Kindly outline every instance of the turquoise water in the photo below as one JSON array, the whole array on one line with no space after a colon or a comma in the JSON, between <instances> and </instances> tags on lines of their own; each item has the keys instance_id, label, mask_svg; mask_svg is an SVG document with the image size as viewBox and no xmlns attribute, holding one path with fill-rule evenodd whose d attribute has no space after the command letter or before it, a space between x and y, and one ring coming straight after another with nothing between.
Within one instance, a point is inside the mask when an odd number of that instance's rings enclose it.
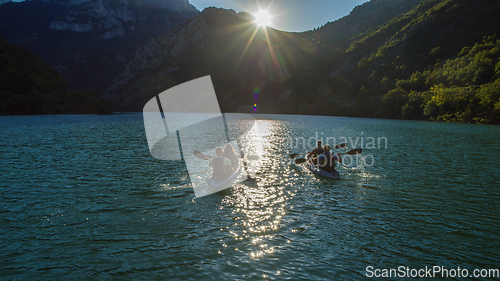
<instances>
[{"instance_id":1,"label":"turquoise water","mask_svg":"<svg viewBox=\"0 0 500 281\"><path fill-rule=\"evenodd\" d=\"M0 278L5 279L65 279L248 280L353 280L365 277L367 265L376 268L396 268L401 265L416 269L435 266L469 269L500 268L498 249L500 242L500 126L310 116L257 115L257 124L263 140L260 170L256 174L256 183L240 183L224 193L195 199L186 167L181 161L159 161L149 155L141 114L109 116L0 116L0 227ZM343 179L335 181L314 177L287 159L287 154L304 152L299 139L316 135L320 137L342 137L359 142L353 148L359 148L363 139L364 156L370 156L365 163L346 158L339 170ZM387 147L365 148L369 137L387 141Z\"/></svg>"}]
</instances>

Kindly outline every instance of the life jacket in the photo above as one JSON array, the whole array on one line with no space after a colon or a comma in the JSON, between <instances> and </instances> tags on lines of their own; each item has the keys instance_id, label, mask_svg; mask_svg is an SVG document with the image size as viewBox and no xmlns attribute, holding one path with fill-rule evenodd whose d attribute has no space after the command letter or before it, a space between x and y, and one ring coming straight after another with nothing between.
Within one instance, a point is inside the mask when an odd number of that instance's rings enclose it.
<instances>
[{"instance_id":1,"label":"life jacket","mask_svg":"<svg viewBox=\"0 0 500 281\"><path fill-rule=\"evenodd\" d=\"M317 156L325 153L326 152L322 149L324 148L316 148L316 154L315 152L314 157L318 157Z\"/></svg>"},{"instance_id":2,"label":"life jacket","mask_svg":"<svg viewBox=\"0 0 500 281\"><path fill-rule=\"evenodd\" d=\"M320 167L325 170L328 170L335 169L336 163L335 159L333 159L334 155L329 152L330 153L327 153L323 154L323 157L321 157Z\"/></svg>"}]
</instances>

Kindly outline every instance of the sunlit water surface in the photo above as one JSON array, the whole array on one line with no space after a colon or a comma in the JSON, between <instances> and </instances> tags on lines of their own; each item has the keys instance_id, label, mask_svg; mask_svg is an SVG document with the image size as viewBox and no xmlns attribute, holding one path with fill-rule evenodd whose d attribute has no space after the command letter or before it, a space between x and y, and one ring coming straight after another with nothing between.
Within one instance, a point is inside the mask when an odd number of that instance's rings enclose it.
<instances>
[{"instance_id":1,"label":"sunlit water surface","mask_svg":"<svg viewBox=\"0 0 500 281\"><path fill-rule=\"evenodd\" d=\"M309 116L257 115L257 125L262 138L262 165L255 175L256 183L241 183L224 192L195 199L186 167L181 161L160 161L151 157L148 150L141 114L108 116L0 116L0 247L2 279L103 279L213 280L309 279L340 280L358 279L366 275L366 267L395 268L402 265L417 268L436 265L448 268L499 268L500 222L500 127L496 126ZM301 138L317 137L344 137L353 142L349 149L360 148L362 139L367 164L354 157L344 159L344 166L339 168L342 178L335 181L312 176L287 158L288 154L305 152ZM381 147L366 148L370 137L382 141Z\"/></svg>"}]
</instances>

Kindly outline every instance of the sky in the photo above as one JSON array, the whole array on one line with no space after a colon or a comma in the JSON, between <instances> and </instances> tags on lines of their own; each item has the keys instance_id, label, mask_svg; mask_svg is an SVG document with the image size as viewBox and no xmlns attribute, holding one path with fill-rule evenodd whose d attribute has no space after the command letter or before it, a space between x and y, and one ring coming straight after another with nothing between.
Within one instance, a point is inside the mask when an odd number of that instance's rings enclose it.
<instances>
[{"instance_id":1,"label":"sky","mask_svg":"<svg viewBox=\"0 0 500 281\"><path fill-rule=\"evenodd\" d=\"M334 21L349 14L355 6L361 5L369 0L188 0L200 11L207 7L212 6L235 10L237 12L243 11L252 14L258 12L259 8L266 10L267 9L272 17L270 27L281 30L295 32L300 32L310 30L323 25L330 21ZM22 0L14 0L14 2L19 2Z\"/></svg>"},{"instance_id":2,"label":"sky","mask_svg":"<svg viewBox=\"0 0 500 281\"><path fill-rule=\"evenodd\" d=\"M189 0L197 9L201 11L206 7L212 6L235 10L237 12L244 11L253 14L259 10L259 5L263 10L267 9L269 13L273 17L269 26L280 30L296 32L300 32L312 29L323 25L330 21L334 21L344 16L348 15L355 6L361 5L369 0L273 0Z\"/></svg>"}]
</instances>

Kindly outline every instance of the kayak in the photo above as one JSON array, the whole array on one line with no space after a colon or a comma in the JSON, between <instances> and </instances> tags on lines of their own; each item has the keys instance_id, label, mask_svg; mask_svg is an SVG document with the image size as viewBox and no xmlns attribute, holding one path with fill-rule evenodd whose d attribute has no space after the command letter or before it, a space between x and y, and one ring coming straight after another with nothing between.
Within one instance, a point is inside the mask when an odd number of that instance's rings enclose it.
<instances>
[{"instance_id":1,"label":"kayak","mask_svg":"<svg viewBox=\"0 0 500 281\"><path fill-rule=\"evenodd\" d=\"M241 163L240 163L237 170L231 175L227 178L220 181L218 181L214 179L212 174L209 175L206 180L207 184L212 187L221 190L229 187L233 185L233 184L237 179L241 172Z\"/></svg>"},{"instance_id":2,"label":"kayak","mask_svg":"<svg viewBox=\"0 0 500 281\"><path fill-rule=\"evenodd\" d=\"M338 171L336 171L333 173L328 172L317 167L313 165L312 160L312 158L306 156L306 160L305 165L307 169L308 170L312 173L318 176L333 179L339 179L340 177L340 175Z\"/></svg>"}]
</instances>

